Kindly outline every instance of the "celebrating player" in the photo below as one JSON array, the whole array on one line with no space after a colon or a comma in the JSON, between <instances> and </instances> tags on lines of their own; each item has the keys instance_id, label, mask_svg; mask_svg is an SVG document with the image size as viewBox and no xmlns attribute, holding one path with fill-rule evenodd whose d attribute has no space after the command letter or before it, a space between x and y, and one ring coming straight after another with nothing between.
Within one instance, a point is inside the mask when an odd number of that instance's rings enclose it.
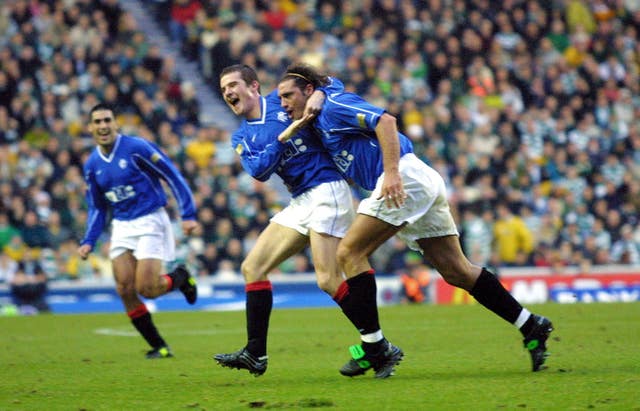
<instances>
[{"instance_id":1,"label":"celebrating player","mask_svg":"<svg viewBox=\"0 0 640 411\"><path fill-rule=\"evenodd\" d=\"M283 107L296 121L278 137L280 141L287 141L300 128L312 120L319 137L341 170L356 183L373 193L359 204L357 217L337 249L338 263L346 275L349 287L356 283L367 292L356 327L361 330L363 341L379 332L379 325L370 319L376 318L375 282L368 257L395 233L413 249L421 252L429 263L434 266L449 284L467 290L478 302L518 328L524 337L524 344L531 356L533 372L542 369L547 355L546 341L553 328L549 319L531 313L517 302L489 270L472 264L462 252L455 223L450 211L443 179L437 172L415 156L411 141L397 130L396 119L383 109L369 104L357 95L350 93L336 93L328 96L317 118L306 115L303 110L307 98L327 81L327 77L320 74L311 66L299 64L289 68L277 86ZM353 358L343 368L343 374L352 375L362 372L361 358L367 359L374 358L369 345L362 343L362 350L351 349Z\"/></svg>"},{"instance_id":2,"label":"celebrating player","mask_svg":"<svg viewBox=\"0 0 640 411\"><path fill-rule=\"evenodd\" d=\"M267 330L273 301L272 285L266 276L282 262L310 244L318 285L338 302L349 319L353 316L340 301L345 298L346 290L342 287L343 277L335 258L339 242L346 232L354 216L350 188L318 140L303 130L283 144L276 137L292 122L281 107L275 90L265 97L260 94L260 84L254 70L246 65L235 65L226 68L221 72L220 83L223 99L235 114L244 118L240 128L232 135L232 143L246 171L260 181L265 181L274 173L280 176L292 194L292 199L288 206L274 216L241 265L246 285L247 345L235 353L215 355L216 361L223 366L248 370L256 376L263 374L267 367ZM377 378L385 378L392 374L394 365L401 359L402 352L396 347L386 342L383 352L374 364ZM324 99L324 94L319 91L310 99L307 110L313 116ZM342 83L327 81L326 93L342 90Z\"/></svg>"},{"instance_id":3,"label":"celebrating player","mask_svg":"<svg viewBox=\"0 0 640 411\"><path fill-rule=\"evenodd\" d=\"M112 212L112 228L110 252L117 291L134 326L152 348L145 356L150 359L173 357L171 350L159 333L146 306L139 297L154 298L176 289L181 291L189 304L194 304L197 298L197 288L194 280L184 266L178 266L172 273L161 275L164 261L173 261L175 257L175 241L170 220L164 207L168 202L161 183L162 179L168 184L177 200L181 214L183 231L186 235L198 233L199 225L195 219L196 213L193 197L188 185L167 156L154 144L139 137L119 134L113 108L105 104L99 104L91 109L88 129L92 133L96 146L84 166L84 176L88 187L86 195L89 209L87 228L78 250L80 256L85 259L93 249L107 222L107 213Z\"/></svg>"}]
</instances>

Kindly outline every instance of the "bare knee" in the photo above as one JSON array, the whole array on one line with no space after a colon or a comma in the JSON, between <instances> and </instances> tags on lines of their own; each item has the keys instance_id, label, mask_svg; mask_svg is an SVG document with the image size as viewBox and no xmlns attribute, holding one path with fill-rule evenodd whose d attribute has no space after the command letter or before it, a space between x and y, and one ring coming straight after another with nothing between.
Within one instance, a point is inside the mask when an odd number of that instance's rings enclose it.
<instances>
[{"instance_id":1,"label":"bare knee","mask_svg":"<svg viewBox=\"0 0 640 411\"><path fill-rule=\"evenodd\" d=\"M359 273L370 269L371 268L368 261L368 256L363 252L341 243L338 248L336 254L338 265L347 276L347 277L351 277Z\"/></svg>"},{"instance_id":2,"label":"bare knee","mask_svg":"<svg viewBox=\"0 0 640 411\"><path fill-rule=\"evenodd\" d=\"M125 299L131 297L135 297L137 293L137 292L133 283L129 283L117 282L116 285L116 291L121 298Z\"/></svg>"},{"instance_id":3,"label":"bare knee","mask_svg":"<svg viewBox=\"0 0 640 411\"><path fill-rule=\"evenodd\" d=\"M250 283L263 280L266 280L266 273L264 273L253 263L249 260L245 259L241 264L240 270L243 276L246 283Z\"/></svg>"},{"instance_id":4,"label":"bare knee","mask_svg":"<svg viewBox=\"0 0 640 411\"><path fill-rule=\"evenodd\" d=\"M331 275L326 273L317 272L317 284L320 289L325 292L331 296L335 295L336 292L343 280L342 276L335 275Z\"/></svg>"},{"instance_id":5,"label":"bare knee","mask_svg":"<svg viewBox=\"0 0 640 411\"><path fill-rule=\"evenodd\" d=\"M149 284L143 284L139 285L136 285L136 292L140 295L146 298L154 298L158 296L155 290L155 289L156 288Z\"/></svg>"},{"instance_id":6,"label":"bare knee","mask_svg":"<svg viewBox=\"0 0 640 411\"><path fill-rule=\"evenodd\" d=\"M331 286L331 282L326 278L322 278L318 277L317 280L317 284L319 288L323 291L328 293L331 294L331 289L330 291Z\"/></svg>"}]
</instances>

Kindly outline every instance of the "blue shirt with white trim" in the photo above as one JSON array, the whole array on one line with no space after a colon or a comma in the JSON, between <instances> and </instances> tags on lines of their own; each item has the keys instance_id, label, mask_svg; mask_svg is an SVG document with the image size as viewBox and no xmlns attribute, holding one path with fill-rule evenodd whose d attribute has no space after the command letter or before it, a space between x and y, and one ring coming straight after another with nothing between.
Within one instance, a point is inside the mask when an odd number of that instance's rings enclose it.
<instances>
[{"instance_id":1,"label":"blue shirt with white trim","mask_svg":"<svg viewBox=\"0 0 640 411\"><path fill-rule=\"evenodd\" d=\"M182 220L196 220L196 208L192 193L187 183L170 159L155 144L137 136L119 135L116 139L113 149L109 155L103 154L97 145L83 167L84 175L87 186L86 196L88 207L88 219L86 233L80 244L90 244L92 248L105 227L108 212L111 211L113 219L128 221L151 213L167 204L167 198L161 182L162 179L167 183L176 199Z\"/></svg>"},{"instance_id":2,"label":"blue shirt with white trim","mask_svg":"<svg viewBox=\"0 0 640 411\"><path fill-rule=\"evenodd\" d=\"M370 191L374 189L378 178L383 172L383 164L382 153L376 136L375 129L380 118L386 110L368 103L358 95L351 93L332 93L328 94L322 109L314 124L323 144L332 156L333 160L341 172L363 188ZM398 132L400 147L400 156L413 152L413 145L407 136Z\"/></svg>"},{"instance_id":3,"label":"blue shirt with white trim","mask_svg":"<svg viewBox=\"0 0 640 411\"><path fill-rule=\"evenodd\" d=\"M260 181L267 181L273 173L280 177L294 198L295 197L322 183L344 179L320 142L309 128L302 129L295 136L285 143L281 143L277 139L278 135L292 123L287 113L283 110L276 90L265 96L260 96L261 112L261 118L243 120L240 126L232 135L231 142L234 149L239 156L244 169L252 176ZM322 89L327 94L333 91L344 90L341 81L331 81L327 87Z\"/></svg>"}]
</instances>

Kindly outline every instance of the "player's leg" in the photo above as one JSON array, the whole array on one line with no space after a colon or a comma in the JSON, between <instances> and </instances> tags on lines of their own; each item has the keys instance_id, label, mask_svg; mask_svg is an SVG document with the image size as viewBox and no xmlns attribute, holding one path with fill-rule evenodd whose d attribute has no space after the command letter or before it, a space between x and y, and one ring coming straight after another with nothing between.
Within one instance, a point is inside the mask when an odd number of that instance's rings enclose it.
<instances>
[{"instance_id":1,"label":"player's leg","mask_svg":"<svg viewBox=\"0 0 640 411\"><path fill-rule=\"evenodd\" d=\"M317 280L318 287L324 291L332 297L334 297L344 279L342 272L338 264L336 256L339 243L342 239L323 233L319 233L310 229L310 245L313 263Z\"/></svg>"},{"instance_id":2,"label":"player's leg","mask_svg":"<svg viewBox=\"0 0 640 411\"><path fill-rule=\"evenodd\" d=\"M529 350L532 357L532 365L533 371L538 371L543 365L547 355L546 350L546 341L552 329L552 324L548 319L531 313L518 302L502 285L496 276L485 268L474 265L469 261L462 251L458 236L449 236L421 239L417 240L427 259L449 284L466 290L481 304L505 320L517 327L525 338L524 344Z\"/></svg>"},{"instance_id":3,"label":"player's leg","mask_svg":"<svg viewBox=\"0 0 640 411\"><path fill-rule=\"evenodd\" d=\"M344 275L337 261L337 250L341 239L345 236L356 217L351 189L348 183L344 179L321 184L311 190L306 198L298 202L298 208L310 210L303 211L299 214L309 213L308 217L303 219L304 227L308 227L311 250L318 286L334 298L340 285L344 280Z\"/></svg>"},{"instance_id":4,"label":"player's leg","mask_svg":"<svg viewBox=\"0 0 640 411\"><path fill-rule=\"evenodd\" d=\"M164 262L175 260L175 239L171 222L165 210L161 209L142 218L139 223L145 227L145 234L137 236L134 254L138 261L138 266L136 272L136 286L139 294L147 298L155 298L177 289L184 294L185 298L189 304L194 304L197 299L197 288L195 280L184 265L179 265L171 272L163 274Z\"/></svg>"},{"instance_id":5,"label":"player's leg","mask_svg":"<svg viewBox=\"0 0 640 411\"><path fill-rule=\"evenodd\" d=\"M214 359L221 365L232 368L247 369L256 376L261 375L266 371L267 363L267 338L269 321L273 302L272 286L268 278L268 274L286 259L299 252L307 246L309 239L295 230L276 223L271 222L259 236L254 247L249 253L241 265L241 270L245 279L246 307L247 345L239 351L228 354L215 354Z\"/></svg>"},{"instance_id":6,"label":"player's leg","mask_svg":"<svg viewBox=\"0 0 640 411\"><path fill-rule=\"evenodd\" d=\"M417 242L423 252L425 258L442 276L445 281L451 285L470 291L473 287L481 273L482 268L472 264L463 253L460 244L458 235L449 235L440 237L418 239Z\"/></svg>"},{"instance_id":7,"label":"player's leg","mask_svg":"<svg viewBox=\"0 0 640 411\"><path fill-rule=\"evenodd\" d=\"M136 278L135 283L137 293L148 299L156 298L168 292L171 280L161 275L163 267L163 261L156 258L141 258L137 261L137 265L135 275Z\"/></svg>"},{"instance_id":8,"label":"player's leg","mask_svg":"<svg viewBox=\"0 0 640 411\"><path fill-rule=\"evenodd\" d=\"M337 252L338 264L344 272L347 278L340 286L334 298L349 319L360 333L361 345L352 346L350 350L353 358L339 371L346 376L361 375L370 368L374 368L377 378L385 378L393 374L395 365L402 359L403 354L401 350L388 342L384 337L380 326L377 305L377 291L374 272L369 263L368 258L377 248L396 233L401 227L395 226L365 214L358 214L352 225L340 243Z\"/></svg>"},{"instance_id":9,"label":"player's leg","mask_svg":"<svg viewBox=\"0 0 640 411\"><path fill-rule=\"evenodd\" d=\"M155 358L170 357L171 353L166 343L159 333L153 322L152 317L146 306L139 297L137 292L135 283L137 262L131 251L125 251L115 257L112 257L112 264L117 293L118 293L122 301L126 311L133 325L153 349L148 353L148 358Z\"/></svg>"},{"instance_id":10,"label":"player's leg","mask_svg":"<svg viewBox=\"0 0 640 411\"><path fill-rule=\"evenodd\" d=\"M169 292L178 289L184 294L186 299L189 304L194 304L197 298L197 290L195 281L184 265L179 265L172 271L166 274L162 274L164 266L164 262L156 258L146 258L138 260L136 272L136 288L138 293L144 297L149 299L156 298Z\"/></svg>"}]
</instances>

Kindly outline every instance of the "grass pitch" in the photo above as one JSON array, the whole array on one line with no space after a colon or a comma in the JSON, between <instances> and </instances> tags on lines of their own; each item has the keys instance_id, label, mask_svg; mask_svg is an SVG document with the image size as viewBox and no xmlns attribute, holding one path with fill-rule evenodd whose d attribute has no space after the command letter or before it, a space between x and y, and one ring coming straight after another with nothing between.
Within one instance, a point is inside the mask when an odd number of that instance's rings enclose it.
<instances>
[{"instance_id":1,"label":"grass pitch","mask_svg":"<svg viewBox=\"0 0 640 411\"><path fill-rule=\"evenodd\" d=\"M172 312L153 314L156 323L177 356L173 359L145 360L146 345L122 314L70 315L45 315L29 317L0 317L0 410L219 410L324 408L346 410L483 410L508 409L575 410L597 409L640 410L640 303L611 304L543 305L528 308L551 318L556 328L548 343L551 354L547 370L533 374L518 331L479 306L400 306L380 308L384 334L405 351L405 358L391 379L374 380L372 372L352 379L341 376L337 370L348 358L347 346L358 342L357 334L338 309L309 309L273 310L269 346L269 367L266 374L257 378L244 371L221 368L211 359L212 354L239 349L245 342L244 312Z\"/></svg>"}]
</instances>

